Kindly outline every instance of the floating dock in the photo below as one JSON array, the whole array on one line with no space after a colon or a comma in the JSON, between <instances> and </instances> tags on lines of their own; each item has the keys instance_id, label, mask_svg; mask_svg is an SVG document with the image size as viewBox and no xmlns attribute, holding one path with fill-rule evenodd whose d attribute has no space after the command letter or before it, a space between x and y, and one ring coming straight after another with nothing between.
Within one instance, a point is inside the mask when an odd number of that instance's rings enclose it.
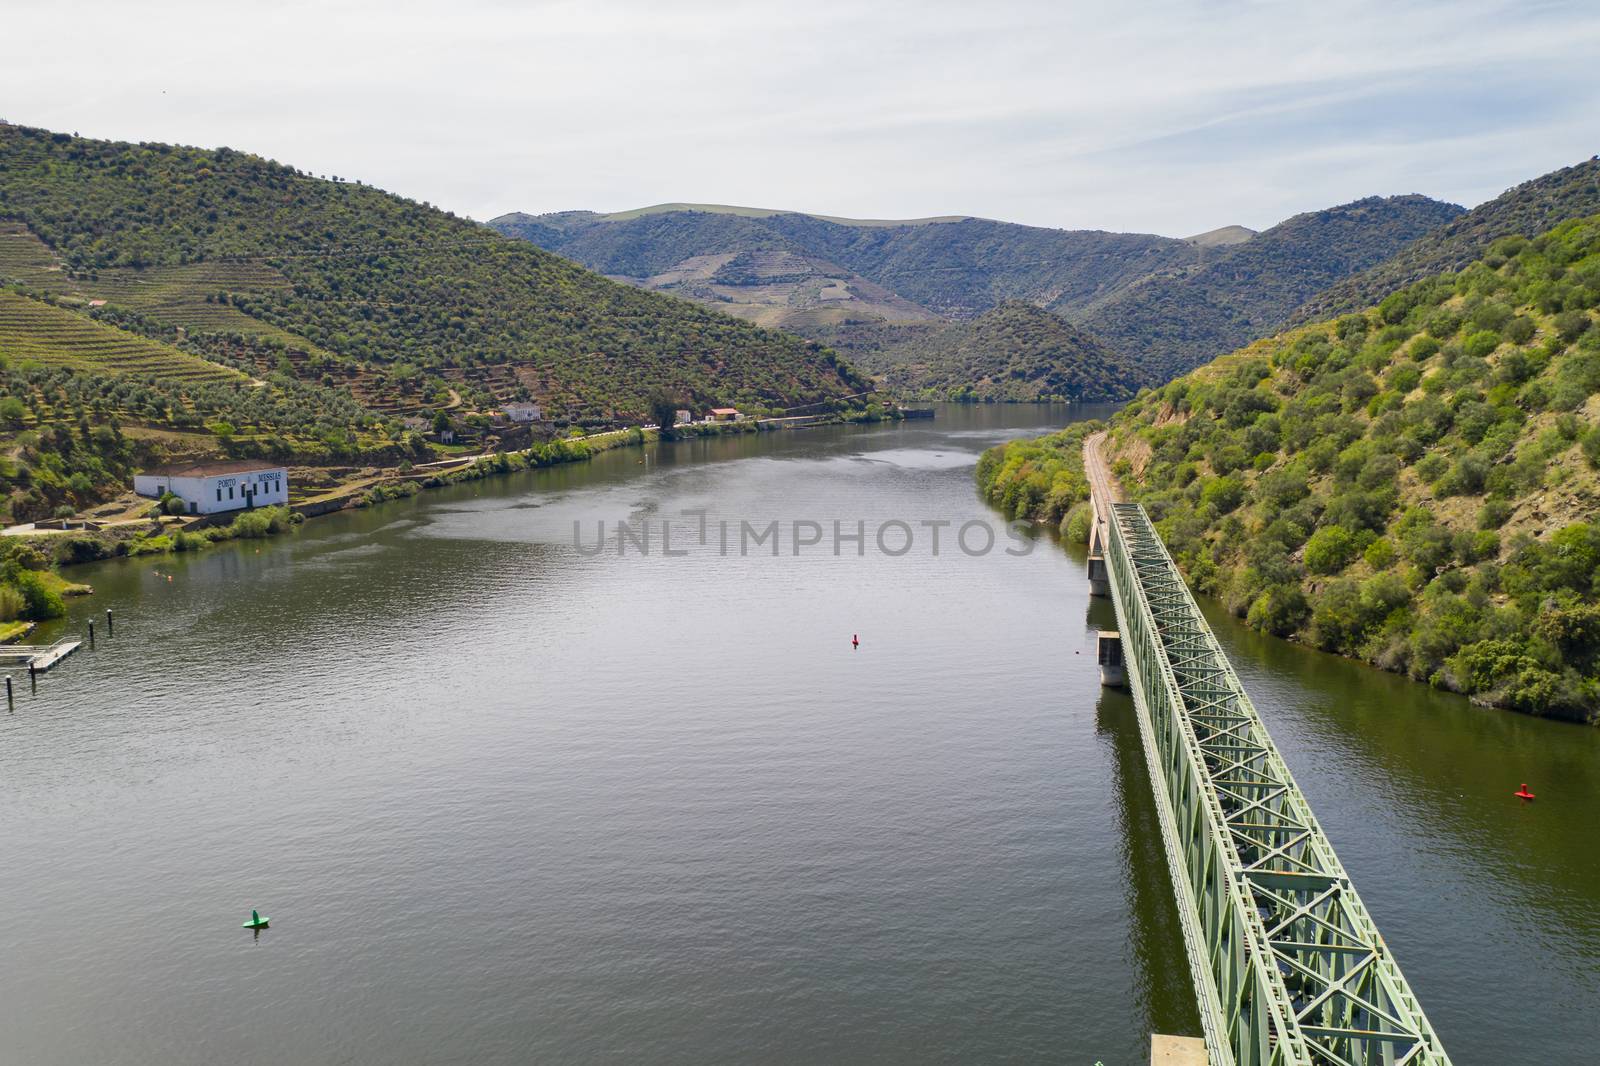
<instances>
[{"instance_id":1,"label":"floating dock","mask_svg":"<svg viewBox=\"0 0 1600 1066\"><path fill-rule=\"evenodd\" d=\"M79 648L84 641L76 638L63 638L49 645L0 645L0 666L26 666L31 673L46 672Z\"/></svg>"}]
</instances>

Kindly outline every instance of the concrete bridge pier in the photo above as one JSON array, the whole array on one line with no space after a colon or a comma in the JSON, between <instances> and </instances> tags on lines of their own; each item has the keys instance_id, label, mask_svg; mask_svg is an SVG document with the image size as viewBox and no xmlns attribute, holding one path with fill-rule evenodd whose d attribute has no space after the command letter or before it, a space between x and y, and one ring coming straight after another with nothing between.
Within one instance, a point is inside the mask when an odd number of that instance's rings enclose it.
<instances>
[{"instance_id":1,"label":"concrete bridge pier","mask_svg":"<svg viewBox=\"0 0 1600 1066\"><path fill-rule=\"evenodd\" d=\"M1099 667L1101 684L1106 687L1126 688L1126 678L1120 634L1114 631L1102 631L1097 634L1097 659Z\"/></svg>"},{"instance_id":2,"label":"concrete bridge pier","mask_svg":"<svg viewBox=\"0 0 1600 1066\"><path fill-rule=\"evenodd\" d=\"M1150 1066L1208 1066L1209 1056L1203 1039L1155 1034L1152 1038Z\"/></svg>"},{"instance_id":3,"label":"concrete bridge pier","mask_svg":"<svg viewBox=\"0 0 1600 1066\"><path fill-rule=\"evenodd\" d=\"M1092 518L1088 544L1088 576L1091 596L1106 598L1111 595L1109 571L1105 557L1105 519L1102 514L1097 500L1091 500Z\"/></svg>"},{"instance_id":4,"label":"concrete bridge pier","mask_svg":"<svg viewBox=\"0 0 1600 1066\"><path fill-rule=\"evenodd\" d=\"M1089 585L1091 596L1106 598L1111 595L1109 572L1104 557L1091 554L1087 560Z\"/></svg>"}]
</instances>

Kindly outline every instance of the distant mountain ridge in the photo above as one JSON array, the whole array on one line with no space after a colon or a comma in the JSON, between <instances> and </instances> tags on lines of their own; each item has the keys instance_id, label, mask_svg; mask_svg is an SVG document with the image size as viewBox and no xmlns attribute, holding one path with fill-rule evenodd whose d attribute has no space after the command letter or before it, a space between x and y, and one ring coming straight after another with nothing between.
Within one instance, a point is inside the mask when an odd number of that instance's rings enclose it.
<instances>
[{"instance_id":1,"label":"distant mountain ridge","mask_svg":"<svg viewBox=\"0 0 1600 1066\"><path fill-rule=\"evenodd\" d=\"M887 290L934 316L957 319L974 317L1010 298L1069 307L1087 306L1154 272L1198 263L1212 252L1197 243L1154 235L1054 230L963 216L909 220L838 220L802 213L730 208L670 210L652 208L609 215L574 211L535 216L509 213L488 222L504 234L523 238L612 277L663 291L675 291L674 283L651 281L698 257L750 251L785 252L825 263ZM753 317L741 305L772 306L772 293L750 293L745 301L724 293L723 309ZM865 322L882 319L872 308L847 299L837 308Z\"/></svg>"},{"instance_id":2,"label":"distant mountain ridge","mask_svg":"<svg viewBox=\"0 0 1600 1066\"><path fill-rule=\"evenodd\" d=\"M652 214L667 214L687 211L726 214L747 217L768 217L787 214L800 214L838 224L850 226L902 226L959 221L976 216L949 215L907 219L867 219L776 209L702 203L680 203L659 204L646 207L602 214L598 216L601 220L616 222Z\"/></svg>"},{"instance_id":3,"label":"distant mountain ridge","mask_svg":"<svg viewBox=\"0 0 1600 1066\"><path fill-rule=\"evenodd\" d=\"M506 235L521 237L616 279L704 303L772 327L837 344L882 370L881 352L910 356L908 345L939 333L919 330L898 338L884 328L938 320L969 321L1016 299L1047 309L1099 338L1142 384L1156 384L1276 327L1300 304L1349 274L1382 261L1416 238L1461 214L1463 209L1418 195L1363 200L1294 217L1261 233L1230 225L1182 239L1146 234L1056 230L965 216L908 220L849 220L804 213L713 205L669 204L606 215L586 211L500 216L488 224Z\"/></svg>"},{"instance_id":4,"label":"distant mountain ridge","mask_svg":"<svg viewBox=\"0 0 1600 1066\"><path fill-rule=\"evenodd\" d=\"M1153 235L1043 229L966 216L909 220L848 220L767 209L668 204L608 215L585 212L503 216L489 225L635 285L700 301L754 321L833 345L893 380L908 380L928 368L913 346L945 336L938 323L971 320L1015 299L1049 310L1086 332L1120 359L1138 385L1158 385L1217 356L1294 324L1366 306L1400 285L1472 262L1499 236L1541 233L1565 218L1600 212L1600 160L1589 160L1530 181L1471 211L1418 194L1368 198L1294 216L1260 232L1229 225L1181 239ZM890 357L907 359L903 373L889 374Z\"/></svg>"},{"instance_id":5,"label":"distant mountain ridge","mask_svg":"<svg viewBox=\"0 0 1600 1066\"><path fill-rule=\"evenodd\" d=\"M1113 349L1125 354L1147 384L1157 384L1275 330L1301 303L1345 277L1383 261L1408 244L1463 214L1465 209L1416 194L1383 198L1371 197L1319 211L1297 215L1242 242L1221 246L1209 260L1183 269L1156 274L1081 312L1056 303L1050 306L1096 335Z\"/></svg>"},{"instance_id":6,"label":"distant mountain ridge","mask_svg":"<svg viewBox=\"0 0 1600 1066\"><path fill-rule=\"evenodd\" d=\"M1336 283L1295 309L1288 320L1295 325L1367 307L1406 284L1449 270L1457 270L1479 259L1493 241L1508 236L1534 237L1566 219L1600 212L1600 156L1522 183L1415 241L1389 258Z\"/></svg>"}]
</instances>

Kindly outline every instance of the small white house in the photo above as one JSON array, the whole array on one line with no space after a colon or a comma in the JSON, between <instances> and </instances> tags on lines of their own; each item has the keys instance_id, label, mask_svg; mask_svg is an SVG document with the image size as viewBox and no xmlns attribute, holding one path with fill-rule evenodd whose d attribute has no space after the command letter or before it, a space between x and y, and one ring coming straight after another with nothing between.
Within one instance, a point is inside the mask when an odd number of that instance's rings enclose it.
<instances>
[{"instance_id":1,"label":"small white house","mask_svg":"<svg viewBox=\"0 0 1600 1066\"><path fill-rule=\"evenodd\" d=\"M689 410L683 409L679 409L675 411L675 424L681 425L690 424L693 420L693 415Z\"/></svg>"},{"instance_id":2,"label":"small white house","mask_svg":"<svg viewBox=\"0 0 1600 1066\"><path fill-rule=\"evenodd\" d=\"M541 421L542 411L538 404L530 403L514 403L504 405L503 412L506 418L512 423L531 423Z\"/></svg>"},{"instance_id":3,"label":"small white house","mask_svg":"<svg viewBox=\"0 0 1600 1066\"><path fill-rule=\"evenodd\" d=\"M187 513L204 515L251 507L288 503L287 470L282 466L254 460L191 463L159 468L135 475L134 490L140 496L159 498L169 491L183 500Z\"/></svg>"}]
</instances>

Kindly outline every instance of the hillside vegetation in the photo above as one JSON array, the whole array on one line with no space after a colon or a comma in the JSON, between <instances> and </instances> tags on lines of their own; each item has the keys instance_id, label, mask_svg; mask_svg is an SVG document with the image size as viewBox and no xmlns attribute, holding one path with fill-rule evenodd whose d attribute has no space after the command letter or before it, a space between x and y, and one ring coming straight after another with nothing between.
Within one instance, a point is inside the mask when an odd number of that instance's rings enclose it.
<instances>
[{"instance_id":1,"label":"hillside vegetation","mask_svg":"<svg viewBox=\"0 0 1600 1066\"><path fill-rule=\"evenodd\" d=\"M1373 308L1259 342L1138 398L1114 418L1110 447L1124 486L1145 505L1190 581L1258 628L1467 693L1477 700L1530 713L1593 721L1600 717L1600 330L1600 216L1571 220L1536 238L1503 238L1478 262L1395 291ZM987 458L979 470L986 495L1011 510L1073 522L1080 435L1020 443Z\"/></svg>"},{"instance_id":2,"label":"hillside vegetation","mask_svg":"<svg viewBox=\"0 0 1600 1066\"><path fill-rule=\"evenodd\" d=\"M1516 235L1532 238L1565 220L1600 212L1600 157L1552 172L1514 188L1411 243L1386 260L1337 283L1300 306L1289 320L1296 325L1327 318L1373 305L1398 288L1445 271L1458 270L1481 257L1496 239Z\"/></svg>"},{"instance_id":3,"label":"hillside vegetation","mask_svg":"<svg viewBox=\"0 0 1600 1066\"><path fill-rule=\"evenodd\" d=\"M925 398L964 401L1027 401L1106 402L1128 399L1133 394L1131 373L1119 357L1094 338L1049 312L1021 301L1009 301L973 320L918 331L912 338L878 350L862 353L857 359L864 368L882 375L888 388Z\"/></svg>"},{"instance_id":4,"label":"hillside vegetation","mask_svg":"<svg viewBox=\"0 0 1600 1066\"><path fill-rule=\"evenodd\" d=\"M1158 384L1276 329L1299 304L1340 279L1390 257L1411 242L1460 215L1462 208L1416 195L1385 198L1374 197L1288 219L1244 242L1218 248L1208 260L1181 270L1159 273L1076 314L1070 305L1051 304L1118 352L1123 352L1139 372L1141 384Z\"/></svg>"},{"instance_id":5,"label":"hillside vegetation","mask_svg":"<svg viewBox=\"0 0 1600 1066\"><path fill-rule=\"evenodd\" d=\"M348 387L371 407L394 410L427 408L452 386L479 405L530 395L580 421L644 413L651 392L665 388L692 402L785 407L859 393L864 383L829 351L701 308L616 284L521 241L507 240L470 221L357 183L317 179L290 167L235 150L97 141L0 124L0 217L24 227L54 261L39 263L9 229L10 255L0 255L0 271L41 293L106 302L131 314L118 325L178 341L195 352L257 370L280 369L301 379Z\"/></svg>"}]
</instances>

